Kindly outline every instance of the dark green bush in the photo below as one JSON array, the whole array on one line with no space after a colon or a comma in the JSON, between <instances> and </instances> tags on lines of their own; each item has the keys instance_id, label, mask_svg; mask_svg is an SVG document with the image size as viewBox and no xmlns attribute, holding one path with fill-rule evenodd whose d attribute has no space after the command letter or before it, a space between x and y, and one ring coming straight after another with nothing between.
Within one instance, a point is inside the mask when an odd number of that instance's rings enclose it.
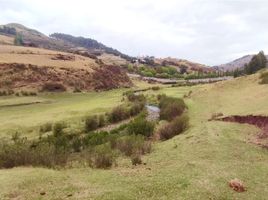
<instances>
[{"instance_id":1,"label":"dark green bush","mask_svg":"<svg viewBox=\"0 0 268 200\"><path fill-rule=\"evenodd\" d=\"M128 110L123 106L117 106L119 107L115 107L111 112L110 114L109 112L109 122L114 123L121 121L130 117L130 114Z\"/></svg>"},{"instance_id":2,"label":"dark green bush","mask_svg":"<svg viewBox=\"0 0 268 200\"><path fill-rule=\"evenodd\" d=\"M159 128L158 133L159 136L161 140L166 140L171 138L183 132L188 127L189 123L189 119L187 115L185 113L184 115L178 116L171 121L170 123L166 124Z\"/></svg>"},{"instance_id":3,"label":"dark green bush","mask_svg":"<svg viewBox=\"0 0 268 200\"><path fill-rule=\"evenodd\" d=\"M138 117L129 124L128 129L128 133L131 134L138 134L143 135L147 137L149 137L153 134L154 128L154 123L152 122L147 121L146 119L142 117Z\"/></svg>"},{"instance_id":4,"label":"dark green bush","mask_svg":"<svg viewBox=\"0 0 268 200\"><path fill-rule=\"evenodd\" d=\"M99 127L99 121L98 116L94 115L96 116L90 116L86 117L85 122L85 131L88 132L95 130Z\"/></svg>"},{"instance_id":5,"label":"dark green bush","mask_svg":"<svg viewBox=\"0 0 268 200\"><path fill-rule=\"evenodd\" d=\"M102 132L93 132L87 135L87 136L83 138L83 142L84 146L88 147L103 144L109 141L109 137L110 135L109 133L105 131L100 131Z\"/></svg>"},{"instance_id":6,"label":"dark green bush","mask_svg":"<svg viewBox=\"0 0 268 200\"><path fill-rule=\"evenodd\" d=\"M186 105L183 100L184 99L180 99L171 97L162 96L161 98L160 96L160 101L159 105L160 109L160 119L165 120L171 121L173 119L177 116L181 115L184 111L186 109Z\"/></svg>"}]
</instances>

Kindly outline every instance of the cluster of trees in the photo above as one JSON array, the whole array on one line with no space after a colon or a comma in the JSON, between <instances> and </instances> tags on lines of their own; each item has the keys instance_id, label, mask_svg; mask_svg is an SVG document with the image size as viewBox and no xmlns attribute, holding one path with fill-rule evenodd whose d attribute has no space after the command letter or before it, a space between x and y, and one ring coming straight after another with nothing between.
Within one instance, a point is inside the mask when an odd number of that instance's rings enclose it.
<instances>
[{"instance_id":1,"label":"cluster of trees","mask_svg":"<svg viewBox=\"0 0 268 200\"><path fill-rule=\"evenodd\" d=\"M16 29L11 27L5 26L1 27L0 28L0 33L2 33L10 35L16 35Z\"/></svg>"},{"instance_id":2,"label":"cluster of trees","mask_svg":"<svg viewBox=\"0 0 268 200\"><path fill-rule=\"evenodd\" d=\"M231 74L230 72L214 71L212 72L206 73L202 72L198 72L190 74L185 77L186 80L195 79L211 78L214 78L226 76L230 76Z\"/></svg>"},{"instance_id":3,"label":"cluster of trees","mask_svg":"<svg viewBox=\"0 0 268 200\"><path fill-rule=\"evenodd\" d=\"M253 74L260 70L261 69L265 68L267 64L267 59L263 51L261 51L256 55L254 55L250 62L247 64L245 64L244 68L240 69L235 69L233 73L234 77L238 77L244 75L248 75Z\"/></svg>"},{"instance_id":4,"label":"cluster of trees","mask_svg":"<svg viewBox=\"0 0 268 200\"><path fill-rule=\"evenodd\" d=\"M143 76L149 77L166 78L181 78L183 77L178 70L174 68L169 66L154 66L142 65L138 67L136 67L132 65L128 65L127 68L128 71L130 72L139 74Z\"/></svg>"}]
</instances>

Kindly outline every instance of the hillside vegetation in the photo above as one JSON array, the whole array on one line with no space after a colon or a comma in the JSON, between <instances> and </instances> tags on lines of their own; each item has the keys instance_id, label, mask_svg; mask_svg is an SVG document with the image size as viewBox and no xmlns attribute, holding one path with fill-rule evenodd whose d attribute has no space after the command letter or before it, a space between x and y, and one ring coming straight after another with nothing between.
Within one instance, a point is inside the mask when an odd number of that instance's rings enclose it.
<instances>
[{"instance_id":1,"label":"hillside vegetation","mask_svg":"<svg viewBox=\"0 0 268 200\"><path fill-rule=\"evenodd\" d=\"M127 87L131 86L131 82L125 73L118 67L114 65L108 66L99 62L99 60L75 54L48 50L38 48L4 45L0 45L0 72L1 70L0 90L11 90L18 91L22 90L35 91L42 91L47 84L53 86L46 91L66 91L64 90L72 91L76 89L81 91L104 90L122 87Z\"/></svg>"},{"instance_id":2,"label":"hillside vegetation","mask_svg":"<svg viewBox=\"0 0 268 200\"><path fill-rule=\"evenodd\" d=\"M189 87L162 88L156 91L149 91L155 95L165 93L169 96L180 97L192 91L185 99L187 105L190 122L190 128L184 133L164 142L158 142L153 145L152 153L143 156L144 165L133 166L129 159L123 157L117 161L117 166L109 170L98 170L74 165L70 168L58 170L41 168L21 167L5 170L1 170L0 197L4 198L36 199L40 198L51 199L62 199L66 198L73 199L249 199L265 199L268 194L267 185L267 169L268 157L267 150L253 143L260 130L250 125L216 121L208 121L213 114L221 112L225 116L234 115L268 115L267 105L268 89L265 85L259 84L260 74L253 75L213 84ZM247 191L241 193L234 192L228 185L229 181L236 178L241 179ZM101 104L97 107L102 108Z\"/></svg>"}]
</instances>

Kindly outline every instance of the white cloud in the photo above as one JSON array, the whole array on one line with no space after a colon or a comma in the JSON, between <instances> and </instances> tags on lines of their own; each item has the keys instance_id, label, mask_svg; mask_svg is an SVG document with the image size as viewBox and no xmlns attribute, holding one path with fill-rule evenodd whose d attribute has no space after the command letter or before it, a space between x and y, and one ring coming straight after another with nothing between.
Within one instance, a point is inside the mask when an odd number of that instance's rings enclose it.
<instances>
[{"instance_id":1,"label":"white cloud","mask_svg":"<svg viewBox=\"0 0 268 200\"><path fill-rule=\"evenodd\" d=\"M170 56L189 59L195 61L211 65L223 63L235 58L234 55L239 55L244 52L250 52L254 53L262 49L267 49L268 37L267 39L268 29L267 25L268 2L263 1L238 0L234 1L212 0L190 0L186 1L180 0L92 0L48 0L44 1L38 0L0 0L0 23L18 22L30 27L35 28L47 34L55 32L61 32L88 37L96 39L105 44L111 46L131 55L152 55L161 57Z\"/></svg>"}]
</instances>

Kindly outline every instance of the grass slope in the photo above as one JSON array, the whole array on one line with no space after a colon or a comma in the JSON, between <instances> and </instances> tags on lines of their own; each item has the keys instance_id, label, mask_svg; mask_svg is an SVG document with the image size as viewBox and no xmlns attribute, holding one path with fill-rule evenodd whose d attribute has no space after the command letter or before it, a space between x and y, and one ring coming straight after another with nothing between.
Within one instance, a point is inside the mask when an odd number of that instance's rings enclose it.
<instances>
[{"instance_id":1,"label":"grass slope","mask_svg":"<svg viewBox=\"0 0 268 200\"><path fill-rule=\"evenodd\" d=\"M258 85L258 74L229 81L197 87L192 87L193 93L191 98L186 100L188 105L191 127L185 133L165 142L156 143L152 153L143 158L147 165L133 167L129 161L124 159L118 161L118 167L108 170L94 170L82 167L58 170L35 168L17 168L6 170L0 170L0 199L7 199L14 198L21 199L64 199L68 196L68 199L218 199L266 199L268 194L268 175L267 171L268 165L268 151L247 141L258 133L258 129L252 126L214 121L207 121L214 112L222 112L226 115L233 114L268 114L267 106L268 88L262 85ZM247 191L243 193L237 193L229 188L228 181L235 178L241 179L245 184ZM171 96L179 96L182 90L189 91L184 88L170 88L159 90ZM43 197L39 194L43 191L47 192Z\"/></svg>"},{"instance_id":2,"label":"grass slope","mask_svg":"<svg viewBox=\"0 0 268 200\"><path fill-rule=\"evenodd\" d=\"M80 93L74 94L70 93L46 94L35 97L0 97L0 119L1 123L0 130L0 137L9 136L16 131L21 132L27 136L37 136L36 132L39 125L49 122L53 122L62 120L75 121L86 115L94 115L94 114L106 112L120 103L122 96L123 90L118 89L118 90L103 92Z\"/></svg>"}]
</instances>

